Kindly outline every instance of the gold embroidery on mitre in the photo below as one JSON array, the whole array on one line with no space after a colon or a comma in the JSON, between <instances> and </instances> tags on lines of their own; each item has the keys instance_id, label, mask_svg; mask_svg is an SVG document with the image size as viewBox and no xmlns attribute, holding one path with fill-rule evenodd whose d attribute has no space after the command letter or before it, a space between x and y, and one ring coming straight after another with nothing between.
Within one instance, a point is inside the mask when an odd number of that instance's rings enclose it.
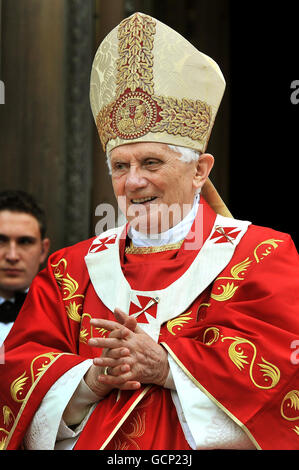
<instances>
[{"instance_id":1,"label":"gold embroidery on mitre","mask_svg":"<svg viewBox=\"0 0 299 470\"><path fill-rule=\"evenodd\" d=\"M157 110L155 102L149 96L139 90L138 92L131 92L127 93L117 100L114 106L111 117L111 125L113 130L116 135L124 139L131 139L140 137L149 132L152 126L156 122L157 116Z\"/></svg>"},{"instance_id":2,"label":"gold embroidery on mitre","mask_svg":"<svg viewBox=\"0 0 299 470\"><path fill-rule=\"evenodd\" d=\"M102 146L105 148L108 141L112 139L115 139L117 136L116 132L112 129L112 121L111 114L113 109L114 103L110 103L102 108L98 114L96 120L96 125Z\"/></svg>"},{"instance_id":3,"label":"gold embroidery on mitre","mask_svg":"<svg viewBox=\"0 0 299 470\"><path fill-rule=\"evenodd\" d=\"M212 116L211 107L206 103L200 100L193 100L185 98L179 99L171 97L162 97L156 96L153 97L161 108L159 115L161 119L157 122L155 126L151 128L151 132L165 132L174 135L179 135L183 137L188 137L194 140L203 140L208 134Z\"/></svg>"},{"instance_id":4,"label":"gold embroidery on mitre","mask_svg":"<svg viewBox=\"0 0 299 470\"><path fill-rule=\"evenodd\" d=\"M154 37L156 33L156 22L148 15L135 15L121 22L118 29L118 59L116 63L117 71L115 100L102 108L98 113L96 119L96 124L102 145L105 150L109 140L119 137L125 140L134 139L144 136L149 132L157 132L188 137L193 140L201 141L207 137L212 119L212 107L203 101L184 98L179 99L175 97L160 96L154 95L154 83L153 70L154 60L153 51Z\"/></svg>"},{"instance_id":5,"label":"gold embroidery on mitre","mask_svg":"<svg viewBox=\"0 0 299 470\"><path fill-rule=\"evenodd\" d=\"M146 15L141 16L137 14L132 17L125 19L120 23L118 31L118 46L119 58L117 61L117 68L118 72L116 82L117 85L116 94L117 98L129 88L134 93L138 88L151 95L154 93L153 84L153 56L152 52L156 27L156 22L150 17Z\"/></svg>"}]
</instances>

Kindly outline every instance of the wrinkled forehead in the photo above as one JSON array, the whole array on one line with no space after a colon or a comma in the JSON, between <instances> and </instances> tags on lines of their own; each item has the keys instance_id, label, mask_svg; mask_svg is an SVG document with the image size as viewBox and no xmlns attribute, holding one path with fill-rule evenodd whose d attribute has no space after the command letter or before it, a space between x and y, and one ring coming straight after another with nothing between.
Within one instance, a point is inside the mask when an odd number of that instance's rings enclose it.
<instances>
[{"instance_id":1,"label":"wrinkled forehead","mask_svg":"<svg viewBox=\"0 0 299 470\"><path fill-rule=\"evenodd\" d=\"M163 143L149 142L140 142L138 143L133 143L121 145L113 148L109 153L110 158L115 158L115 156L126 155L140 155L138 156L145 155L159 155L169 153L175 153L170 149L168 145Z\"/></svg>"}]
</instances>

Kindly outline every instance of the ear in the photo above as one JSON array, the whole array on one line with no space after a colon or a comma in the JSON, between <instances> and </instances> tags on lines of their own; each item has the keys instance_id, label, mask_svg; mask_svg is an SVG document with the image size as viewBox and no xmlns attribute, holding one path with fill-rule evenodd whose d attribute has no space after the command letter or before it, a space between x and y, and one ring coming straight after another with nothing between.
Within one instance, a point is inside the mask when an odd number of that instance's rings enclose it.
<instances>
[{"instance_id":1,"label":"ear","mask_svg":"<svg viewBox=\"0 0 299 470\"><path fill-rule=\"evenodd\" d=\"M50 247L50 239L48 238L44 238L41 243L42 245L42 249L40 257L40 264L42 264L46 259L48 255Z\"/></svg>"},{"instance_id":2,"label":"ear","mask_svg":"<svg viewBox=\"0 0 299 470\"><path fill-rule=\"evenodd\" d=\"M205 153L200 156L196 165L196 171L193 180L193 184L195 189L197 190L202 188L208 177L211 171L214 164L214 157L210 154Z\"/></svg>"}]
</instances>

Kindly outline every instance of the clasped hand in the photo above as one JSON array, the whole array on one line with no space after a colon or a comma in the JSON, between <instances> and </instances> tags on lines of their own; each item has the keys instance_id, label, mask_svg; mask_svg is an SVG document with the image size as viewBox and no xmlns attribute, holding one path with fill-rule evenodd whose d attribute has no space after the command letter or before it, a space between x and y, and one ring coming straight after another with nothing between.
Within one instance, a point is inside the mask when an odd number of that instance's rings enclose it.
<instances>
[{"instance_id":1,"label":"clasped hand","mask_svg":"<svg viewBox=\"0 0 299 470\"><path fill-rule=\"evenodd\" d=\"M87 384L101 399L114 388L122 390L135 390L140 388L141 384L155 384L163 386L166 380L169 371L169 367L167 357L167 353L163 347L155 342L152 338L139 327L135 318L127 315L119 309L114 310L115 321L100 319L92 319L90 324L94 327L107 329L110 333L108 337L97 338L93 338L88 341L89 346L103 349L102 356L94 358L93 364L84 377ZM108 367L108 375L103 374L106 367Z\"/></svg>"}]
</instances>

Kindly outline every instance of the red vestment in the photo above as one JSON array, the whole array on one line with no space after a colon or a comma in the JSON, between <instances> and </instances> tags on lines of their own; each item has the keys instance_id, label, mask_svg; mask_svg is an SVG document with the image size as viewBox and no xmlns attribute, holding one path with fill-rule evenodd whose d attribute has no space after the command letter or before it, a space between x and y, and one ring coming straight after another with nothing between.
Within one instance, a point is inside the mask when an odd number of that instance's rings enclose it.
<instances>
[{"instance_id":1,"label":"red vestment","mask_svg":"<svg viewBox=\"0 0 299 470\"><path fill-rule=\"evenodd\" d=\"M161 326L159 341L195 385L247 432L258 449L299 449L299 381L297 359L293 346L299 338L298 294L299 290L298 255L290 236L267 228L251 225L239 242L229 263L179 316L164 322ZM112 313L96 294L84 261L91 244L90 240L58 251L49 258L48 267L37 276L31 287L24 306L5 343L5 364L0 365L1 387L0 446L9 449L20 449L27 428L47 391L66 371L88 358L100 355L102 350L89 347L87 341L90 337L108 334L90 325L90 317L114 318ZM112 392L96 406L78 440L75 449L189 449L176 414L169 390L154 385L144 386L136 392ZM179 250L140 255L124 255L125 241L120 241L120 261L122 270L132 289L151 291L169 286L192 265L201 246L194 250L185 250L184 243ZM225 228L214 233L215 214L205 204L204 213L203 243L208 237L216 243L225 245L232 242L237 233ZM105 239L100 249L107 249L109 240ZM140 315L140 323L148 320ZM156 315L153 306L150 314Z\"/></svg>"}]
</instances>

